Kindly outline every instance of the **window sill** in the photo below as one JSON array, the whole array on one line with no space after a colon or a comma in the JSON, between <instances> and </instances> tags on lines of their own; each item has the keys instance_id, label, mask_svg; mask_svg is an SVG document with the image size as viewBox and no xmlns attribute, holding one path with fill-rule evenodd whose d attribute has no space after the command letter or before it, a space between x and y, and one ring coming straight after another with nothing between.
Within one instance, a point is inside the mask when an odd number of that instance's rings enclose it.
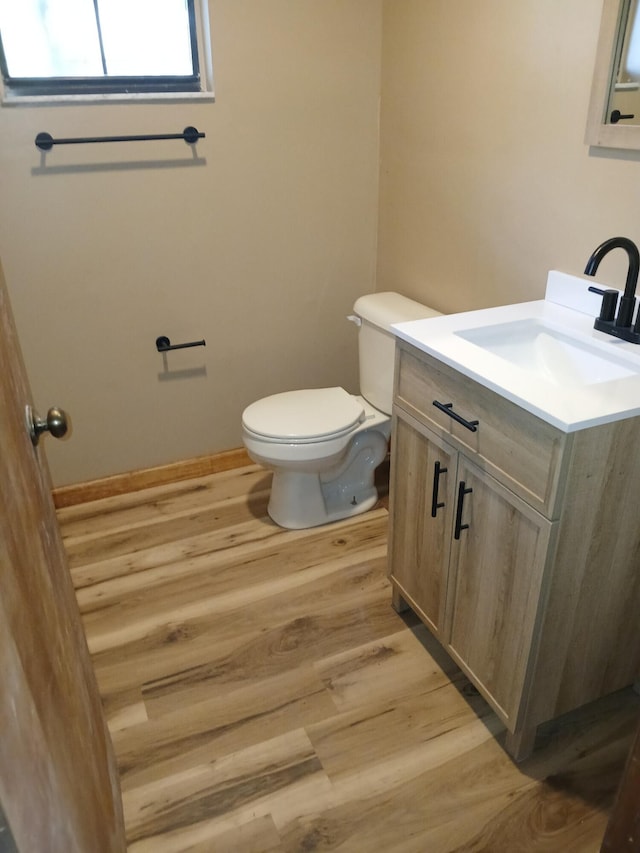
<instances>
[{"instance_id":1,"label":"window sill","mask_svg":"<svg viewBox=\"0 0 640 853\"><path fill-rule=\"evenodd\" d=\"M2 106L26 107L31 106L57 106L105 103L114 104L127 104L145 102L163 103L204 102L215 102L214 92L208 91L201 92L145 93L91 94L81 95L14 96L5 92L2 98Z\"/></svg>"}]
</instances>

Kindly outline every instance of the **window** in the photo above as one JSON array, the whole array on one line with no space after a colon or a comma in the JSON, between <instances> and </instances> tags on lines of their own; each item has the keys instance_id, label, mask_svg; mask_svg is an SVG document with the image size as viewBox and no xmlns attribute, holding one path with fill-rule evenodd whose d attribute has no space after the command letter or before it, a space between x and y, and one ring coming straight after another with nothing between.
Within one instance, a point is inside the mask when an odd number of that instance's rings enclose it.
<instances>
[{"instance_id":1,"label":"window","mask_svg":"<svg viewBox=\"0 0 640 853\"><path fill-rule=\"evenodd\" d=\"M0 64L7 98L25 96L104 95L145 93L149 94L194 93L207 89L197 36L203 23L198 14L197 0L0 0Z\"/></svg>"},{"instance_id":2,"label":"window","mask_svg":"<svg viewBox=\"0 0 640 853\"><path fill-rule=\"evenodd\" d=\"M637 0L634 0L629 7L627 29L625 33L623 52L623 61L621 69L621 82L631 81L636 82L640 81L640 18Z\"/></svg>"}]
</instances>

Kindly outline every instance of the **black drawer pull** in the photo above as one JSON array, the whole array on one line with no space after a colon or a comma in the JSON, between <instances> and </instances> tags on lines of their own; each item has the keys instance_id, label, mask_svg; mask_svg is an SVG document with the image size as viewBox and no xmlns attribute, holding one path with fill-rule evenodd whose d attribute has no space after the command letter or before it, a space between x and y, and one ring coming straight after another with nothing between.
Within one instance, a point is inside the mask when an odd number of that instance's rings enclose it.
<instances>
[{"instance_id":1,"label":"black drawer pull","mask_svg":"<svg viewBox=\"0 0 640 853\"><path fill-rule=\"evenodd\" d=\"M453 403L448 403L444 404L434 399L433 405L440 410L451 417L454 420L469 430L473 432L477 431L478 420L469 421L464 418L453 410Z\"/></svg>"},{"instance_id":2,"label":"black drawer pull","mask_svg":"<svg viewBox=\"0 0 640 853\"><path fill-rule=\"evenodd\" d=\"M459 540L461 531L469 528L469 524L462 524L462 518L464 499L464 495L472 493L472 488L466 488L466 485L464 481L460 481L458 488L458 497L456 513L456 517L454 537L455 540Z\"/></svg>"},{"instance_id":3,"label":"black drawer pull","mask_svg":"<svg viewBox=\"0 0 640 853\"><path fill-rule=\"evenodd\" d=\"M440 462L436 460L434 470L431 515L434 519L437 515L437 509L445 507L445 502L438 502L439 482L440 475L447 473L447 467L442 467Z\"/></svg>"}]
</instances>

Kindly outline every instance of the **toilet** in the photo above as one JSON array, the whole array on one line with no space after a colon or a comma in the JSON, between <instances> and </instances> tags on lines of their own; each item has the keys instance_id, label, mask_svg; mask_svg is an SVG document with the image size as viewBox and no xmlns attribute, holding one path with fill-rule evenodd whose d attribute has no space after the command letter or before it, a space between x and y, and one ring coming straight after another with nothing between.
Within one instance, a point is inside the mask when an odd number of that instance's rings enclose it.
<instances>
[{"instance_id":1,"label":"toilet","mask_svg":"<svg viewBox=\"0 0 640 853\"><path fill-rule=\"evenodd\" d=\"M359 514L373 508L378 498L374 480L375 469L386 458L390 434L395 350L395 339L391 327L395 323L438 316L439 312L394 292L381 292L360 297L354 304L354 315L347 317L358 326L360 395L352 395L340 387L288 391L263 398L249 405L242 415L243 443L253 461L274 472L268 511L273 521L284 528L299 529L317 526Z\"/></svg>"}]
</instances>

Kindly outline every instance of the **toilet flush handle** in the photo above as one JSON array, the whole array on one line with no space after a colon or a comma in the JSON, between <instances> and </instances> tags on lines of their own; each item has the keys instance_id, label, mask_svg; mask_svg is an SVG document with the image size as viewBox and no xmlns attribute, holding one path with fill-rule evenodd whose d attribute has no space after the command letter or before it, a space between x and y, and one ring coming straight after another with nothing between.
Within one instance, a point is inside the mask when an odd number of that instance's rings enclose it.
<instances>
[{"instance_id":1,"label":"toilet flush handle","mask_svg":"<svg viewBox=\"0 0 640 853\"><path fill-rule=\"evenodd\" d=\"M346 319L351 322L355 323L359 328L362 324L362 320L359 316L355 315L347 315Z\"/></svg>"}]
</instances>

